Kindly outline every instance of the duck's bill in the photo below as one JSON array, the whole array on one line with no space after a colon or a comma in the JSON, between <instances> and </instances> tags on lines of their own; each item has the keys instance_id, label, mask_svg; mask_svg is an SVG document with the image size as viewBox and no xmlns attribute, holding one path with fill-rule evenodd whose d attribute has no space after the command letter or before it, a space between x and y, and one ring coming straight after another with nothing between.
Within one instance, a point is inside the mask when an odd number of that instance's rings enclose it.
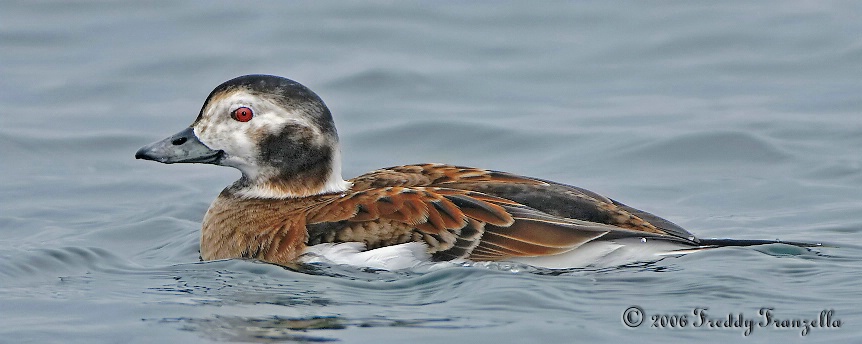
<instances>
[{"instance_id":1,"label":"duck's bill","mask_svg":"<svg viewBox=\"0 0 862 344\"><path fill-rule=\"evenodd\" d=\"M222 158L224 154L222 150L212 150L201 142L197 137L191 127L182 131L161 141L155 142L141 148L135 154L136 158L156 161L167 164L178 163L202 163L217 164Z\"/></svg>"}]
</instances>

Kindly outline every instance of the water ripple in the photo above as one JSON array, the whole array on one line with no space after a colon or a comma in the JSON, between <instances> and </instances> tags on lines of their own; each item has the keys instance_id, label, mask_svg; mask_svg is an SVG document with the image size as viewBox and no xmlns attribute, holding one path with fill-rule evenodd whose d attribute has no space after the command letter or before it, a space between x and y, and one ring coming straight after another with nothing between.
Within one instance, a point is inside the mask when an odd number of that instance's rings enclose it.
<instances>
[{"instance_id":1,"label":"water ripple","mask_svg":"<svg viewBox=\"0 0 862 344\"><path fill-rule=\"evenodd\" d=\"M789 158L789 154L785 153L777 146L762 138L750 133L740 132L705 132L663 139L620 153L624 157L637 160L681 164L704 164L708 163L725 164L745 162L763 164L773 164L785 161Z\"/></svg>"}]
</instances>

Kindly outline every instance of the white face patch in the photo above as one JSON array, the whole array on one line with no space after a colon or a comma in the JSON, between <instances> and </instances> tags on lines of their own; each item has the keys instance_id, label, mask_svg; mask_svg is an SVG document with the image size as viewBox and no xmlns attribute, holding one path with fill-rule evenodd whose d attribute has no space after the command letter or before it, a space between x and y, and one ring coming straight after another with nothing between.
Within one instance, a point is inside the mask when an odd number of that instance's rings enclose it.
<instances>
[{"instance_id":1,"label":"white face patch","mask_svg":"<svg viewBox=\"0 0 862 344\"><path fill-rule=\"evenodd\" d=\"M194 133L202 143L211 149L224 151L225 155L220 165L238 168L252 183L244 192L256 197L273 198L293 197L297 195L282 195L270 190L263 183L281 172L265 161L261 161L261 146L267 138L281 134L289 126L293 128L300 127L309 130L314 144L322 146L332 146L338 152L337 141L326 136L302 110L286 108L266 95L250 93L247 89L237 88L212 96L203 111L201 117L193 126ZM321 192L344 191L349 184L342 179L340 168L340 156L335 154L331 170ZM252 110L252 118L244 123L231 117L234 111L245 106Z\"/></svg>"},{"instance_id":2,"label":"white face patch","mask_svg":"<svg viewBox=\"0 0 862 344\"><path fill-rule=\"evenodd\" d=\"M298 115L290 113L268 98L254 95L243 89L237 89L228 93L214 96L203 111L203 116L194 126L194 130L200 141L211 149L224 151L226 155L222 165L238 168L248 177L254 179L262 172L258 161L260 141L266 136L279 133L288 121L301 121ZM240 107L246 107L252 110L253 118L247 122L241 122L231 118L231 113Z\"/></svg>"}]
</instances>

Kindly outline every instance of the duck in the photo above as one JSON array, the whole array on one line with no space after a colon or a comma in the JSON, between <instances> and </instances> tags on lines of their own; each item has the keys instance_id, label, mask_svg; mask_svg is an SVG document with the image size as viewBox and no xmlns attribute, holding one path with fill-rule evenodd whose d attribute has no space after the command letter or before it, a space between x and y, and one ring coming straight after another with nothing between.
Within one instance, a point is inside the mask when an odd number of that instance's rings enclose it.
<instances>
[{"instance_id":1,"label":"duck","mask_svg":"<svg viewBox=\"0 0 862 344\"><path fill-rule=\"evenodd\" d=\"M178 133L140 148L134 157L166 164L183 163L210 164L237 168L242 176L221 191L204 215L201 226L200 255L201 260L252 259L285 266L318 261L393 270L414 267L423 262L512 262L553 270L593 265L605 258L610 262L649 259L727 246L749 246L780 242L775 240L702 239L665 219L585 189L542 179L493 170L436 163L413 164L378 169L347 180L343 179L339 139L331 112L319 96L303 84L275 75L253 74L230 79L211 90L193 124Z\"/></svg>"}]
</instances>

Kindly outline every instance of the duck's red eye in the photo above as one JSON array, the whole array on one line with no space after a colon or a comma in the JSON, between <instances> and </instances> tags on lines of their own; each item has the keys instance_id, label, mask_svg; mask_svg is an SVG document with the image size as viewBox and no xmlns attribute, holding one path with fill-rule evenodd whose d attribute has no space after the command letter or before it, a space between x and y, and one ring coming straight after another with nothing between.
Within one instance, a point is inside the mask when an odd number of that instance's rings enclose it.
<instances>
[{"instance_id":1,"label":"duck's red eye","mask_svg":"<svg viewBox=\"0 0 862 344\"><path fill-rule=\"evenodd\" d=\"M232 112L231 117L237 121L242 122L247 122L252 119L253 115L253 113L251 109L247 107L240 107Z\"/></svg>"}]
</instances>

